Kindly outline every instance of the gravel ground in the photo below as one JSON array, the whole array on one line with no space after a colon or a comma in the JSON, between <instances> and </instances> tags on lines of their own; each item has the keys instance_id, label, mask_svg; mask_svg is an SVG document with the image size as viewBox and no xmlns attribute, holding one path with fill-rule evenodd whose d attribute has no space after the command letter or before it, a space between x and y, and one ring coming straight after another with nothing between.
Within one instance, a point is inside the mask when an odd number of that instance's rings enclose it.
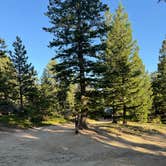
<instances>
[{"instance_id":1,"label":"gravel ground","mask_svg":"<svg viewBox=\"0 0 166 166\"><path fill-rule=\"evenodd\" d=\"M81 134L75 136L73 129L73 125L69 124L61 125L37 128L26 130L22 130L3 128L0 127L0 166L166 166L166 135L154 135L132 136L123 134L121 135L116 135L97 133L93 131L87 130L81 131Z\"/></svg>"}]
</instances>

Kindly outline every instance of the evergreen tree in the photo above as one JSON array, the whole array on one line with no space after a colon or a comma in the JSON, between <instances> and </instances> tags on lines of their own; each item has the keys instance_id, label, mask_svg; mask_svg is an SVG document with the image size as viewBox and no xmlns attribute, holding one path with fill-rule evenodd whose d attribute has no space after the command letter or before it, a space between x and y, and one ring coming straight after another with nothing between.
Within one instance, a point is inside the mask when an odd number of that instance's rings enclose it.
<instances>
[{"instance_id":1,"label":"evergreen tree","mask_svg":"<svg viewBox=\"0 0 166 166\"><path fill-rule=\"evenodd\" d=\"M156 113L160 115L162 119L162 121L165 121L166 113L166 40L164 40L162 45L162 49L161 47L160 52L159 61L157 75L157 81L156 79L153 83L154 86L152 87L155 87L154 92L155 96L154 99L155 103Z\"/></svg>"},{"instance_id":2,"label":"evergreen tree","mask_svg":"<svg viewBox=\"0 0 166 166\"><path fill-rule=\"evenodd\" d=\"M77 105L76 100L76 96L78 89L76 85L75 84L71 84L70 83L69 88L67 93L66 102L68 109L68 111L66 113L66 117L68 117L68 115L75 115L76 111L76 103Z\"/></svg>"},{"instance_id":3,"label":"evergreen tree","mask_svg":"<svg viewBox=\"0 0 166 166\"><path fill-rule=\"evenodd\" d=\"M45 108L49 111L51 112L56 110L55 109L57 110L58 104L57 96L58 90L58 86L56 80L56 72L53 70L56 64L56 61L55 60L51 60L48 64L44 70L41 80L41 92L42 92L45 99L45 105L48 105Z\"/></svg>"},{"instance_id":4,"label":"evergreen tree","mask_svg":"<svg viewBox=\"0 0 166 166\"><path fill-rule=\"evenodd\" d=\"M138 50L136 44L133 40L132 36L132 32L128 18L127 13L125 13L122 5L120 4L114 16L110 19L112 17L106 16L111 20L107 20L107 24L111 24L107 35L106 50L105 56L103 61L104 67L103 77L101 77L101 86L103 87L103 91L105 100L105 107L111 107L113 113L113 117L115 117L115 114L121 114L122 110L123 118L123 124L127 124L126 116L131 115L132 111L137 119L138 120L142 120L146 121L148 112L151 105L150 94L151 96L150 85L150 81L148 78L141 60L138 55ZM113 122L116 122L116 119L113 119Z\"/></svg>"},{"instance_id":5,"label":"evergreen tree","mask_svg":"<svg viewBox=\"0 0 166 166\"><path fill-rule=\"evenodd\" d=\"M1 38L0 39L0 57L4 56L6 52L6 51L5 48L6 50L6 45L4 40Z\"/></svg>"},{"instance_id":6,"label":"evergreen tree","mask_svg":"<svg viewBox=\"0 0 166 166\"><path fill-rule=\"evenodd\" d=\"M138 54L138 50L137 48L134 54L131 58L131 75L129 81L130 79L130 90L131 88L130 99L131 99L129 105L131 110L130 113L134 116L134 120L140 121L143 122L147 122L148 118L148 114L149 114L152 107L152 91L150 78L147 72L145 72L145 68Z\"/></svg>"},{"instance_id":7,"label":"evergreen tree","mask_svg":"<svg viewBox=\"0 0 166 166\"><path fill-rule=\"evenodd\" d=\"M44 87L42 88L46 90L46 93L49 97L49 95L54 96L55 96L55 95L57 91L57 87L56 89L57 83L55 77L56 79L56 72L53 70L56 64L56 61L55 60L51 60L48 64L44 70L41 80L41 86Z\"/></svg>"},{"instance_id":8,"label":"evergreen tree","mask_svg":"<svg viewBox=\"0 0 166 166\"><path fill-rule=\"evenodd\" d=\"M7 55L5 54L7 54L5 42L4 40L0 39L0 98L1 102L6 103L13 102L14 99L16 94L15 93L15 84L16 82L14 78L15 73L14 68L11 61Z\"/></svg>"},{"instance_id":9,"label":"evergreen tree","mask_svg":"<svg viewBox=\"0 0 166 166\"><path fill-rule=\"evenodd\" d=\"M20 109L23 110L24 108L24 97L28 99L32 99L32 94L33 92L36 79L36 73L34 69L34 68L31 63L28 63L28 57L26 56L27 52L25 49L25 47L23 44L21 39L20 39L17 35L16 40L13 44L14 50L13 54L11 51L10 53L11 59L13 63L14 67L16 71L16 75L17 83L16 87L18 88L19 99L20 103Z\"/></svg>"},{"instance_id":10,"label":"evergreen tree","mask_svg":"<svg viewBox=\"0 0 166 166\"><path fill-rule=\"evenodd\" d=\"M127 13L125 13L122 5L120 4L111 22L111 27L109 31L107 36L106 49L106 53L104 58L104 62L106 67L106 69L103 75L103 80L102 82L104 89L103 89L105 94L107 106L111 106L114 113L118 110L123 110L123 123L126 123L127 104L129 101L129 94L130 96L129 89L130 67L129 59L131 56L133 52L134 43L132 37L132 33L130 25L128 19Z\"/></svg>"},{"instance_id":11,"label":"evergreen tree","mask_svg":"<svg viewBox=\"0 0 166 166\"><path fill-rule=\"evenodd\" d=\"M71 82L77 84L81 87L78 95L78 100L83 106L82 98L88 94L86 88L93 80L91 76L94 69L94 65L97 60L99 56L99 52L103 49L100 41L105 31L104 22L104 18L102 14L100 14L106 10L106 5L104 5L98 0L63 0L49 0L48 11L46 14L49 18L52 25L52 27L48 28L44 28L44 30L53 34L54 38L52 42L50 42L50 47L55 47L57 51L55 58L59 60L57 66L56 64L57 77L63 78L64 82L64 87L69 86ZM80 119L80 127L86 127L85 119L86 121L87 110L82 109Z\"/></svg>"},{"instance_id":12,"label":"evergreen tree","mask_svg":"<svg viewBox=\"0 0 166 166\"><path fill-rule=\"evenodd\" d=\"M42 105L43 105L43 109L45 109L45 114L47 111L48 115L50 112L56 111L60 113L61 114L66 115L66 113L69 113L69 109L71 114L74 110L75 102L75 88L76 90L74 83L73 85L65 86L64 81L59 78L58 80L56 76L56 72L54 69L57 64L55 60L51 60L48 64L44 70L41 80L41 86L40 90L42 94L42 95L45 99Z\"/></svg>"},{"instance_id":13,"label":"evergreen tree","mask_svg":"<svg viewBox=\"0 0 166 166\"><path fill-rule=\"evenodd\" d=\"M158 92L159 88L158 79L158 75L157 70L155 73L154 71L151 75L151 79L153 92L153 108L152 115L156 116L160 114L159 113L158 108L160 104L158 98Z\"/></svg>"},{"instance_id":14,"label":"evergreen tree","mask_svg":"<svg viewBox=\"0 0 166 166\"><path fill-rule=\"evenodd\" d=\"M75 104L75 98L76 90L76 86L71 84L69 87L69 90L67 94L67 101L69 105L69 108L72 110L74 108Z\"/></svg>"}]
</instances>

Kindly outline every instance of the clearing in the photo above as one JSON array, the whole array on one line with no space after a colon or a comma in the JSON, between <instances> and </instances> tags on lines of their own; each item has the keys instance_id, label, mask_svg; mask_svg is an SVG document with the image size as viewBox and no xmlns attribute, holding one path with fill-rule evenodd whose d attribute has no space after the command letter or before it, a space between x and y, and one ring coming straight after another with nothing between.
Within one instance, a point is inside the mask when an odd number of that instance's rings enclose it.
<instances>
[{"instance_id":1,"label":"clearing","mask_svg":"<svg viewBox=\"0 0 166 166\"><path fill-rule=\"evenodd\" d=\"M0 166L166 166L166 135L165 126L158 129L140 125L136 124L123 127L120 125L114 125L107 122L91 122L91 130L84 130L78 135L74 135L73 124L68 124L52 126L42 127L25 130L5 128L6 127L0 127Z\"/></svg>"}]
</instances>

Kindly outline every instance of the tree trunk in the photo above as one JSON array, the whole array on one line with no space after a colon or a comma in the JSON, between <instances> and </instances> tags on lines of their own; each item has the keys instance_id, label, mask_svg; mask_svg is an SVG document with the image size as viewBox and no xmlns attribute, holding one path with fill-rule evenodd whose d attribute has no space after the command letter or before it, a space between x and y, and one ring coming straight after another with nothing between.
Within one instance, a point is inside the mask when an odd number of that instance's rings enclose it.
<instances>
[{"instance_id":1,"label":"tree trunk","mask_svg":"<svg viewBox=\"0 0 166 166\"><path fill-rule=\"evenodd\" d=\"M22 112L23 110L23 95L22 82L20 75L18 79L19 85L19 90L20 104L20 108ZM20 68L19 66L19 75L21 73Z\"/></svg>"},{"instance_id":2,"label":"tree trunk","mask_svg":"<svg viewBox=\"0 0 166 166\"><path fill-rule=\"evenodd\" d=\"M87 117L87 114L86 113L82 113L78 115L76 115L75 120L75 134L78 134L79 132L79 130L87 129L88 128L87 125L86 121Z\"/></svg>"},{"instance_id":3,"label":"tree trunk","mask_svg":"<svg viewBox=\"0 0 166 166\"><path fill-rule=\"evenodd\" d=\"M117 123L117 119L115 115L115 109L113 107L112 119L112 123Z\"/></svg>"},{"instance_id":4,"label":"tree trunk","mask_svg":"<svg viewBox=\"0 0 166 166\"><path fill-rule=\"evenodd\" d=\"M78 134L79 132L79 115L76 115L75 118L75 134Z\"/></svg>"},{"instance_id":5,"label":"tree trunk","mask_svg":"<svg viewBox=\"0 0 166 166\"><path fill-rule=\"evenodd\" d=\"M126 115L126 110L127 112L126 107L126 105L124 103L123 110L123 124L126 125L127 124Z\"/></svg>"},{"instance_id":6,"label":"tree trunk","mask_svg":"<svg viewBox=\"0 0 166 166\"><path fill-rule=\"evenodd\" d=\"M86 120L87 114L86 108L85 110L86 104L85 105L84 100L83 98L86 94L86 86L85 79L84 70L85 72L84 65L84 60L82 55L81 54L79 58L80 64L80 90L81 88L80 93L80 97L81 105L82 109L81 107L81 113L79 117L79 129L81 130L87 128Z\"/></svg>"},{"instance_id":7,"label":"tree trunk","mask_svg":"<svg viewBox=\"0 0 166 166\"><path fill-rule=\"evenodd\" d=\"M89 128L87 126L86 120L87 118L87 114L84 112L82 113L81 114L79 121L79 128L80 130Z\"/></svg>"},{"instance_id":8,"label":"tree trunk","mask_svg":"<svg viewBox=\"0 0 166 166\"><path fill-rule=\"evenodd\" d=\"M20 108L22 112L24 108L23 103L23 99L22 88L20 86Z\"/></svg>"},{"instance_id":9,"label":"tree trunk","mask_svg":"<svg viewBox=\"0 0 166 166\"><path fill-rule=\"evenodd\" d=\"M87 115L85 111L86 111L84 102L82 98L86 95L86 89L85 72L85 63L82 47L83 43L82 42L82 38L79 38L78 41L78 52L79 68L79 75L80 81L79 79L80 83L79 81L80 87L80 96L81 108L82 106L81 111L81 113L79 117L79 123L78 128L81 130L85 128L87 128L86 119ZM80 33L82 31L81 26L80 28L81 22L81 18L79 17L80 13L79 8L78 9L78 22L77 27Z\"/></svg>"}]
</instances>

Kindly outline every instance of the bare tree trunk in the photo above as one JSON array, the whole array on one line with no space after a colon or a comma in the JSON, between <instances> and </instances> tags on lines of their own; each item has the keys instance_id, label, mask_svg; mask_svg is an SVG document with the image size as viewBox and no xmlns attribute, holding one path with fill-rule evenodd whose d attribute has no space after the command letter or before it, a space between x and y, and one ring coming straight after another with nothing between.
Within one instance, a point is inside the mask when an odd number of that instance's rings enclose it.
<instances>
[{"instance_id":1,"label":"bare tree trunk","mask_svg":"<svg viewBox=\"0 0 166 166\"><path fill-rule=\"evenodd\" d=\"M113 107L112 119L112 123L117 123L117 120L115 114L115 109Z\"/></svg>"},{"instance_id":2,"label":"bare tree trunk","mask_svg":"<svg viewBox=\"0 0 166 166\"><path fill-rule=\"evenodd\" d=\"M124 103L123 110L123 124L126 125L127 124L126 115L126 105Z\"/></svg>"},{"instance_id":3,"label":"bare tree trunk","mask_svg":"<svg viewBox=\"0 0 166 166\"><path fill-rule=\"evenodd\" d=\"M87 114L88 113L85 112L81 113L81 115L79 121L80 121L79 124L79 129L83 130L81 129L87 129L88 128L87 125L87 121L86 123L87 118Z\"/></svg>"},{"instance_id":4,"label":"bare tree trunk","mask_svg":"<svg viewBox=\"0 0 166 166\"><path fill-rule=\"evenodd\" d=\"M76 115L75 118L75 134L78 134L79 132L79 115Z\"/></svg>"}]
</instances>

